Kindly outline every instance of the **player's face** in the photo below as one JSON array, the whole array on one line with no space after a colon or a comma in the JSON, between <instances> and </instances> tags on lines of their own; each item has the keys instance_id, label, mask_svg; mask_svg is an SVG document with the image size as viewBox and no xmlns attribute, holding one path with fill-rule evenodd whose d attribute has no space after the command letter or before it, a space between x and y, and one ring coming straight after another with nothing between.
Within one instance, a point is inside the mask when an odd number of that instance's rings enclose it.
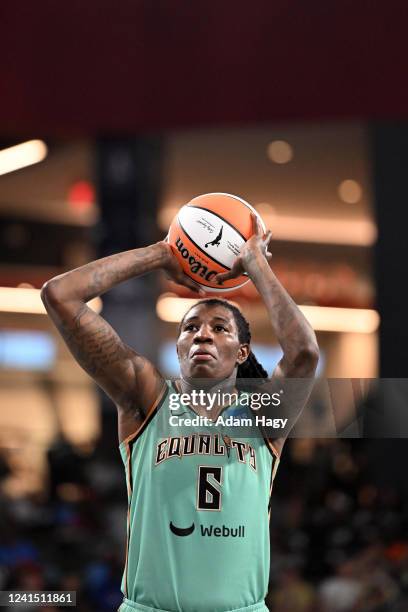
<instances>
[{"instance_id":1,"label":"player's face","mask_svg":"<svg viewBox=\"0 0 408 612\"><path fill-rule=\"evenodd\" d=\"M181 373L184 377L225 379L232 374L236 366L245 361L249 353L249 345L239 343L238 331L233 314L226 308L220 305L214 306L198 305L190 310L183 321L177 343L177 350L181 369Z\"/></svg>"}]
</instances>

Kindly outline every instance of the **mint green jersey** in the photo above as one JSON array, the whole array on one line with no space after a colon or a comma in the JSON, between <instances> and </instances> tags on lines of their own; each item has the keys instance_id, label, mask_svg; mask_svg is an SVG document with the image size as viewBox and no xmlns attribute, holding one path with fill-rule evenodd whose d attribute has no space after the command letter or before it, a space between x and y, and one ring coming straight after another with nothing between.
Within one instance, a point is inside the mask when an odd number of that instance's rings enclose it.
<instances>
[{"instance_id":1,"label":"mint green jersey","mask_svg":"<svg viewBox=\"0 0 408 612\"><path fill-rule=\"evenodd\" d=\"M260 435L256 437L237 437L237 429L227 425L189 426L180 423L182 418L169 421L170 416L194 418L196 414L188 405L170 411L169 393L176 390L168 384L138 431L120 444L120 452L125 466L128 492L128 533L126 562L122 585L124 600L120 610L127 612L131 610L183 612L267 611L264 601L267 592L269 575L269 507L272 484L278 464L278 457L271 444ZM223 410L222 417L253 416L253 412L243 404L243 394L236 403Z\"/></svg>"}]
</instances>

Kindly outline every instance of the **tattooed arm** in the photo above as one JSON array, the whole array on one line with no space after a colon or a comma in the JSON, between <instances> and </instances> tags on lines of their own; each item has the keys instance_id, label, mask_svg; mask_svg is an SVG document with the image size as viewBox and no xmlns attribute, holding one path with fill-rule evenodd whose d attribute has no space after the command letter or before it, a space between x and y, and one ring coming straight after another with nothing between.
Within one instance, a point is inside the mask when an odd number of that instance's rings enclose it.
<instances>
[{"instance_id":1,"label":"tattooed arm","mask_svg":"<svg viewBox=\"0 0 408 612\"><path fill-rule=\"evenodd\" d=\"M277 279L269 265L268 260L271 256L268 249L271 238L270 231L264 236L256 215L252 215L254 234L244 245L239 256L230 272L217 275L216 280L219 282L239 275L246 271L262 298L267 309L273 330L283 351L283 355L272 376L270 388L285 388L285 398L284 407L293 424L306 402L313 386L313 380L319 357L319 349L314 331L298 307ZM278 441L277 446L281 449L283 442L283 438Z\"/></svg>"},{"instance_id":2,"label":"tattooed arm","mask_svg":"<svg viewBox=\"0 0 408 612\"><path fill-rule=\"evenodd\" d=\"M283 351L283 355L272 376L293 378L313 377L315 372L319 356L319 349L314 331L296 304L278 280L269 265L267 260L260 250L250 255L245 262L245 269L262 297L267 309L273 330Z\"/></svg>"},{"instance_id":3,"label":"tattooed arm","mask_svg":"<svg viewBox=\"0 0 408 612\"><path fill-rule=\"evenodd\" d=\"M153 245L116 254L90 263L49 280L42 288L41 296L47 311L77 362L111 398L117 406L119 413L119 438L123 439L135 430L135 424L141 421L145 412L157 397L165 380L151 363L124 343L105 319L90 309L86 303L93 298L101 295L119 283L155 270L163 270L175 281L197 292L197 286L182 271L168 244L164 242L159 242Z\"/></svg>"}]
</instances>

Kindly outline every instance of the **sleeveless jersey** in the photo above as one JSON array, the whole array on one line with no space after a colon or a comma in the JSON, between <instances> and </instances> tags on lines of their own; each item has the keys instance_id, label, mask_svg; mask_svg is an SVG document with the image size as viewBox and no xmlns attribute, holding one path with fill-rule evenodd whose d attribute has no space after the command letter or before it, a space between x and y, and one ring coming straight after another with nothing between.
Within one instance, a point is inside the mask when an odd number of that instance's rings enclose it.
<instances>
[{"instance_id":1,"label":"sleeveless jersey","mask_svg":"<svg viewBox=\"0 0 408 612\"><path fill-rule=\"evenodd\" d=\"M188 405L170 410L169 394L177 391L168 382L139 430L122 442L119 447L126 472L128 496L127 554L122 586L125 604L123 609L152 610L179 612L224 612L228 610L267 610L263 603L267 592L269 576L269 508L272 485L279 459L272 445L261 436L245 438L236 435L237 429L226 425L195 427L169 424L169 417L195 418L196 414ZM222 417L255 416L249 407L242 407L242 393L238 401L222 411Z\"/></svg>"}]
</instances>

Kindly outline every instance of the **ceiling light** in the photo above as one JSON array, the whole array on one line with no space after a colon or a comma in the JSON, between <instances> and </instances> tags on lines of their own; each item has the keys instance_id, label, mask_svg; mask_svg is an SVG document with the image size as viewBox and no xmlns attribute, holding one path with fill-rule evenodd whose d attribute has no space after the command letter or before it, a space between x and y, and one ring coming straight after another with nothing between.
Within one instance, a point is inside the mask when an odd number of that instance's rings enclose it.
<instances>
[{"instance_id":1,"label":"ceiling light","mask_svg":"<svg viewBox=\"0 0 408 612\"><path fill-rule=\"evenodd\" d=\"M0 151L0 175L2 175L42 161L46 157L48 150L46 144L40 140L32 140L20 144Z\"/></svg>"},{"instance_id":2,"label":"ceiling light","mask_svg":"<svg viewBox=\"0 0 408 612\"><path fill-rule=\"evenodd\" d=\"M299 307L312 326L317 331L355 333L372 333L376 331L379 325L380 319L379 315L375 310L365 309L340 308L304 305ZM175 294L167 293L160 296L157 302L156 311L159 318L167 322L176 323L180 322L186 311L194 305L198 300L177 297Z\"/></svg>"},{"instance_id":3,"label":"ceiling light","mask_svg":"<svg viewBox=\"0 0 408 612\"><path fill-rule=\"evenodd\" d=\"M18 287L19 288L5 287L0 287L0 312L38 314L47 314L47 313L41 300L39 289ZM102 309L102 300L98 297L90 301L88 304L95 312L99 313Z\"/></svg>"},{"instance_id":4,"label":"ceiling light","mask_svg":"<svg viewBox=\"0 0 408 612\"><path fill-rule=\"evenodd\" d=\"M189 308L196 304L199 300L197 299L181 298L172 293L165 293L160 296L156 305L156 313L161 320L168 322L179 322Z\"/></svg>"},{"instance_id":5,"label":"ceiling light","mask_svg":"<svg viewBox=\"0 0 408 612\"><path fill-rule=\"evenodd\" d=\"M270 212L262 204L262 211L256 206L257 210L261 213L264 221L268 228L272 231L273 239L283 241L356 246L370 246L375 243L377 236L377 228L374 222L368 219L350 219L286 216Z\"/></svg>"},{"instance_id":6,"label":"ceiling light","mask_svg":"<svg viewBox=\"0 0 408 612\"><path fill-rule=\"evenodd\" d=\"M204 298L195 299L193 298L181 298L173 293L163 293L158 299L156 306L156 312L159 318L167 322L180 322L187 311L199 301ZM239 304L235 301L229 300L229 302L239 308Z\"/></svg>"},{"instance_id":7,"label":"ceiling light","mask_svg":"<svg viewBox=\"0 0 408 612\"><path fill-rule=\"evenodd\" d=\"M341 182L338 187L338 192L339 196L344 202L352 204L356 203L361 200L362 194L362 189L360 185L356 180L348 179Z\"/></svg>"},{"instance_id":8,"label":"ceiling light","mask_svg":"<svg viewBox=\"0 0 408 612\"><path fill-rule=\"evenodd\" d=\"M300 308L314 330L319 331L356 333L373 333L378 329L380 318L377 311L368 309L340 308L333 307L311 306L300 306Z\"/></svg>"},{"instance_id":9,"label":"ceiling light","mask_svg":"<svg viewBox=\"0 0 408 612\"><path fill-rule=\"evenodd\" d=\"M270 143L267 148L267 155L271 161L280 164L285 164L289 162L293 159L293 149L289 143L285 141L281 140L277 140Z\"/></svg>"}]
</instances>

